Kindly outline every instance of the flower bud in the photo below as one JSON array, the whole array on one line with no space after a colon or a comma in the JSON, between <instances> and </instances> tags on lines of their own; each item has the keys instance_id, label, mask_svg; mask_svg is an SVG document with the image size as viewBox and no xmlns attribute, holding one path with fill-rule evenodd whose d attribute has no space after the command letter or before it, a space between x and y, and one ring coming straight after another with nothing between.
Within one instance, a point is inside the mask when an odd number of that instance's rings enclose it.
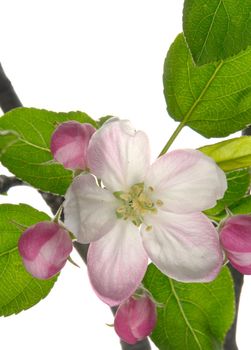
<instances>
[{"instance_id":1,"label":"flower bud","mask_svg":"<svg viewBox=\"0 0 251 350\"><path fill-rule=\"evenodd\" d=\"M22 235L19 240L18 245L19 252L22 258L26 270L33 276L40 279L48 279L57 274L62 269L66 262L68 257L72 250L72 241L67 231L54 222L48 222L44 221L36 224L28 228Z\"/></svg>"},{"instance_id":2,"label":"flower bud","mask_svg":"<svg viewBox=\"0 0 251 350\"><path fill-rule=\"evenodd\" d=\"M122 340L129 344L134 344L149 335L152 331L156 324L156 307L154 303L148 296L145 295L139 298L136 298L132 296L124 302L119 306L115 315L114 327L116 332Z\"/></svg>"},{"instance_id":3,"label":"flower bud","mask_svg":"<svg viewBox=\"0 0 251 350\"><path fill-rule=\"evenodd\" d=\"M226 220L220 232L220 239L222 246L224 249L227 257L234 268L243 274L251 274L251 216L247 215L239 215L230 217Z\"/></svg>"},{"instance_id":4,"label":"flower bud","mask_svg":"<svg viewBox=\"0 0 251 350\"><path fill-rule=\"evenodd\" d=\"M52 135L51 142L51 151L55 160L62 164L66 168L74 170L86 168L86 154L88 145L91 137L95 131L95 129L92 125L88 124L82 124L76 121L69 121L59 125Z\"/></svg>"}]
</instances>

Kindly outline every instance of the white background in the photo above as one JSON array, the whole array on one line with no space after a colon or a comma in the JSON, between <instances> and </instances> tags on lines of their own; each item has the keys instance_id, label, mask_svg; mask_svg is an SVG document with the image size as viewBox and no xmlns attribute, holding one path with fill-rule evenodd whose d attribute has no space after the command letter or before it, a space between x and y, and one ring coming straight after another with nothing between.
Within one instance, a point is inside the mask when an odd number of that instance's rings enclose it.
<instances>
[{"instance_id":1,"label":"white background","mask_svg":"<svg viewBox=\"0 0 251 350\"><path fill-rule=\"evenodd\" d=\"M147 132L151 141L154 159L160 151L177 125L168 117L162 92L162 68L167 49L181 29L182 10L183 0L129 0L125 1L119 0L9 0L1 2L1 12L0 29L1 34L0 51L0 59L21 100L24 105L59 111L83 110L95 119L108 114L130 119L136 127ZM75 253L74 258L81 266L81 270L67 263L50 295L35 307L18 315L0 319L0 347L9 350L16 348L30 350L65 349L120 349L119 342L112 328L104 324L113 322L113 318L108 307L98 300L92 291L87 278L86 268ZM251 281L247 276L240 308L238 340L240 350L250 350L250 342ZM35 191L28 188L16 188L9 192L8 198L0 196L0 202L25 202L49 213L41 198ZM215 141L204 139L185 127L172 148L196 147Z\"/></svg>"}]
</instances>

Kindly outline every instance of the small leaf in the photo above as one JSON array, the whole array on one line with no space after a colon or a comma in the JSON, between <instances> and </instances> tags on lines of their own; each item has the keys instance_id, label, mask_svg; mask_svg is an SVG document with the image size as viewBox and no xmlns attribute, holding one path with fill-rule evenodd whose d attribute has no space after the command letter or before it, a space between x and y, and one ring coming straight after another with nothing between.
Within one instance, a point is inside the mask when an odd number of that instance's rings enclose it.
<instances>
[{"instance_id":1,"label":"small leaf","mask_svg":"<svg viewBox=\"0 0 251 350\"><path fill-rule=\"evenodd\" d=\"M50 218L44 213L38 211L27 205L22 204L18 205L2 204L0 207L0 288L0 316L8 316L12 314L16 314L31 307L47 296L54 284L57 278L55 277L48 280L39 280L34 278L29 274L25 270L20 256L18 250L17 244L20 236L23 230L19 227L28 227L40 221L48 221Z\"/></svg>"},{"instance_id":2,"label":"small leaf","mask_svg":"<svg viewBox=\"0 0 251 350\"><path fill-rule=\"evenodd\" d=\"M214 159L215 162L225 171L230 171L247 167L251 167L251 136L244 136L232 139L199 148L199 150L208 156Z\"/></svg>"},{"instance_id":3,"label":"small leaf","mask_svg":"<svg viewBox=\"0 0 251 350\"><path fill-rule=\"evenodd\" d=\"M251 44L251 38L250 34L251 28L251 4L250 0L212 0L208 1L202 0L185 0L183 15L183 28L186 39L195 61L199 65L217 61L221 59L225 59L236 54L245 49Z\"/></svg>"},{"instance_id":4,"label":"small leaf","mask_svg":"<svg viewBox=\"0 0 251 350\"><path fill-rule=\"evenodd\" d=\"M168 111L172 118L181 122L183 126L187 125L199 133L206 137L223 137L242 129L251 123L251 48L230 59L214 64L208 64L201 67L195 66L183 35L180 34L172 45L168 53L165 61L163 81L164 83L164 92L167 104Z\"/></svg>"},{"instance_id":5,"label":"small leaf","mask_svg":"<svg viewBox=\"0 0 251 350\"><path fill-rule=\"evenodd\" d=\"M57 125L68 120L76 120L83 123L90 123L96 127L96 123L88 116L84 113L80 112L58 113L30 108L17 108L5 114L0 120L0 146L1 162L11 172L24 181L41 190L63 195L71 182L73 175L72 171L64 169L63 166L53 161L50 149L50 142L51 136ZM8 132L4 135L7 130Z\"/></svg>"},{"instance_id":6,"label":"small leaf","mask_svg":"<svg viewBox=\"0 0 251 350\"><path fill-rule=\"evenodd\" d=\"M250 178L249 169L243 169L241 170L235 171L227 173L227 177L228 187L226 192L225 193L223 198L217 201L217 205L213 208L209 209L205 211L205 214L212 217L222 212L225 208L230 206L237 202L243 197L246 195L249 189L250 183Z\"/></svg>"},{"instance_id":7,"label":"small leaf","mask_svg":"<svg viewBox=\"0 0 251 350\"><path fill-rule=\"evenodd\" d=\"M233 321L234 317L234 290L231 275L227 267L223 268L218 277L212 283L183 283L175 281L162 274L152 263L148 268L144 281L145 287L150 291L157 302L164 304L164 307L158 309L158 320L157 325L151 337L157 347L161 350L205 350L220 349L225 336Z\"/></svg>"}]
</instances>

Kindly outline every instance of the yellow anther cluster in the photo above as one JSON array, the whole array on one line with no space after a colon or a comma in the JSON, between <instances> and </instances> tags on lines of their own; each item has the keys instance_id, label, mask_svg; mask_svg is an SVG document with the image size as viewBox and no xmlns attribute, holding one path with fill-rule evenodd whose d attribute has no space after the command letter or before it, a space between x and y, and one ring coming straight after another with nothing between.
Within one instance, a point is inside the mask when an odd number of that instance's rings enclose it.
<instances>
[{"instance_id":1,"label":"yellow anther cluster","mask_svg":"<svg viewBox=\"0 0 251 350\"><path fill-rule=\"evenodd\" d=\"M144 183L140 183L132 186L128 192L114 192L114 196L121 201L121 206L117 207L116 213L117 217L125 220L130 219L136 226L140 226L142 224L144 215L147 213L156 213L157 211L154 202L150 199L148 194L145 190Z\"/></svg>"}]
</instances>

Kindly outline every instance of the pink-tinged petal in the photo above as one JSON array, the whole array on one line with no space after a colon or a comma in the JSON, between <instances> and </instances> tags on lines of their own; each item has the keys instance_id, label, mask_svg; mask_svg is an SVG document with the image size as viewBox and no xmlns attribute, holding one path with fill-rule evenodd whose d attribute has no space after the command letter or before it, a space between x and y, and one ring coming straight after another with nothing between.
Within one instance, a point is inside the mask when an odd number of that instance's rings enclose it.
<instances>
[{"instance_id":1,"label":"pink-tinged petal","mask_svg":"<svg viewBox=\"0 0 251 350\"><path fill-rule=\"evenodd\" d=\"M223 262L223 255L220 247L218 234L213 225L207 217L200 213L186 214L182 215L178 214L170 213L159 210L157 214L146 217L148 229L143 224L141 231L144 246L149 256L155 265L166 275L179 281L186 282L207 282L213 280L218 274ZM150 224L153 228L149 231Z\"/></svg>"},{"instance_id":2,"label":"pink-tinged petal","mask_svg":"<svg viewBox=\"0 0 251 350\"><path fill-rule=\"evenodd\" d=\"M80 243L88 243L99 239L113 228L117 220L115 212L120 203L109 191L98 186L94 177L88 174L78 176L74 179L65 196L64 208L65 220L65 225L77 238Z\"/></svg>"},{"instance_id":3,"label":"pink-tinged petal","mask_svg":"<svg viewBox=\"0 0 251 350\"><path fill-rule=\"evenodd\" d=\"M244 274L251 274L251 216L247 215L238 215L229 218L226 220L220 232L220 239L221 243L230 262L238 271Z\"/></svg>"},{"instance_id":4,"label":"pink-tinged petal","mask_svg":"<svg viewBox=\"0 0 251 350\"><path fill-rule=\"evenodd\" d=\"M134 344L139 341L148 336L149 336L156 324L157 315L156 314L156 307L152 300L147 296L142 296L141 298L137 298L131 297L120 305L116 313L115 318L114 325L116 333L120 336L120 338L129 344Z\"/></svg>"},{"instance_id":5,"label":"pink-tinged petal","mask_svg":"<svg viewBox=\"0 0 251 350\"><path fill-rule=\"evenodd\" d=\"M133 185L142 181L145 173L149 166L150 162L150 152L148 139L145 133L140 131L136 132L128 121L113 121L105 124L95 133L90 142L87 154L88 166L91 170L92 173L102 180L103 183L109 190L114 191L126 190Z\"/></svg>"},{"instance_id":6,"label":"pink-tinged petal","mask_svg":"<svg viewBox=\"0 0 251 350\"><path fill-rule=\"evenodd\" d=\"M41 222L28 228L22 235L19 240L18 245L19 252L22 258L26 270L33 276L40 279L49 279L60 271L65 264L72 250L72 242L67 231L54 222Z\"/></svg>"},{"instance_id":7,"label":"pink-tinged petal","mask_svg":"<svg viewBox=\"0 0 251 350\"><path fill-rule=\"evenodd\" d=\"M119 304L130 296L136 289L139 285L146 271L148 259L145 251L142 245L142 241L137 227L130 222L119 219L115 227L106 235L98 241L91 243L88 251L87 264L90 281L97 295L106 303L111 306Z\"/></svg>"},{"instance_id":8,"label":"pink-tinged petal","mask_svg":"<svg viewBox=\"0 0 251 350\"><path fill-rule=\"evenodd\" d=\"M54 132L51 139L51 151L55 160L62 164L66 168L74 170L77 169L85 169L87 165L86 164L86 155L87 149L90 139L96 130L92 125L88 124L82 124L76 121L69 121L64 123L60 124Z\"/></svg>"},{"instance_id":9,"label":"pink-tinged petal","mask_svg":"<svg viewBox=\"0 0 251 350\"><path fill-rule=\"evenodd\" d=\"M150 168L146 176L145 182L147 186L151 186L154 190L152 194L154 200L160 199L163 203L161 209L176 213L191 213L201 211L213 207L218 199L222 198L227 187L226 177L224 173L216 164L213 160L197 150L176 150L164 155L154 162Z\"/></svg>"}]
</instances>

